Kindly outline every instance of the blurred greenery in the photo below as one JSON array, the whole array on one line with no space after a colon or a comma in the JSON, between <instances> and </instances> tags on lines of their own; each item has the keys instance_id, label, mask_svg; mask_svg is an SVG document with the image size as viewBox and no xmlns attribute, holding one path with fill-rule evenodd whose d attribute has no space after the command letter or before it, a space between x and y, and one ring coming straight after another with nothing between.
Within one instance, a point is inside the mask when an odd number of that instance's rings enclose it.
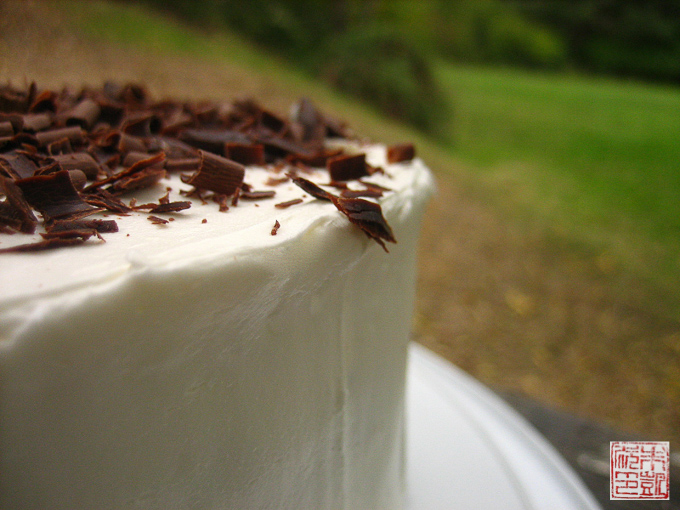
<instances>
[{"instance_id":1,"label":"blurred greenery","mask_svg":"<svg viewBox=\"0 0 680 510\"><path fill-rule=\"evenodd\" d=\"M642 278L658 291L667 313L680 318L677 289L680 285L680 177L680 93L674 84L649 85L606 78L589 78L566 70L580 69L675 81L672 70L679 60L671 56L680 42L680 20L662 16L680 0L653 0L648 3L634 0L460 0L456 2L393 0L253 0L247 3L225 0L202 2L183 0L147 0L205 28L208 19L215 29L229 27L256 46L290 62L309 75L322 79L390 115L420 128L456 156L469 163L475 180L515 214L520 209L558 234L613 258L624 272ZM669 58L661 64L642 58L664 43ZM637 25L633 17L638 12L645 14Z\"/></svg>"},{"instance_id":2,"label":"blurred greenery","mask_svg":"<svg viewBox=\"0 0 680 510\"><path fill-rule=\"evenodd\" d=\"M433 74L431 63L434 56L457 62L498 64L548 70L577 69L599 73L675 82L680 78L680 0L456 0L256 0L145 0L157 7L172 11L183 19L202 25L227 26L258 45L283 57L315 77L321 77L345 91L372 103L388 115L404 120L437 137L444 118L452 113Z\"/></svg>"}]
</instances>

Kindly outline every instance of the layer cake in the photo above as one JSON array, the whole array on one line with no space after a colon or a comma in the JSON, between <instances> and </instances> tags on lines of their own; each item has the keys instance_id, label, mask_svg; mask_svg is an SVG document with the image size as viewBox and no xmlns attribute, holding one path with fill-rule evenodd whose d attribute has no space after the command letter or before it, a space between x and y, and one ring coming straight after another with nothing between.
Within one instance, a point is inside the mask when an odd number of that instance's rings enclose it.
<instances>
[{"instance_id":1,"label":"layer cake","mask_svg":"<svg viewBox=\"0 0 680 510\"><path fill-rule=\"evenodd\" d=\"M0 105L0 319L0 509L44 509L401 508L404 501L404 385L414 292L416 246L423 209L433 187L431 175L409 145L386 147L348 139L347 129L322 115L308 100L300 101L286 120L249 101L223 103L152 102L143 87L106 84L101 90L53 91L2 89Z\"/></svg>"}]
</instances>

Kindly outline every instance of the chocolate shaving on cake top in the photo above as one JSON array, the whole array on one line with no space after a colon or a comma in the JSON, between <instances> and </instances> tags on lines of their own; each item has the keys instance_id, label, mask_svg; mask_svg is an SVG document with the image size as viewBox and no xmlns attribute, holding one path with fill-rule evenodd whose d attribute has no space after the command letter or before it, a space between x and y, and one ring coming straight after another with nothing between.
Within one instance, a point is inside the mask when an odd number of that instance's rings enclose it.
<instances>
[{"instance_id":1,"label":"chocolate shaving on cake top","mask_svg":"<svg viewBox=\"0 0 680 510\"><path fill-rule=\"evenodd\" d=\"M328 150L323 143L330 137L351 137L344 125L325 116L306 98L294 105L290 119L284 119L249 100L229 104L201 102L152 101L144 87L134 84L122 85L107 81L101 89L84 88L80 92L40 90L34 83L24 90L0 85L0 235L14 233L33 234L41 223L43 240L3 249L0 253L34 251L81 244L91 238L119 231L115 220L85 219L96 211L126 216L145 209L151 222L166 225L170 220L157 215L178 213L190 207L191 201L170 201L167 193L154 204L137 204L131 192L156 186L168 173L181 173L182 181L194 187L188 194L205 201L211 200L224 212L239 204L239 200L267 200L276 196L276 190L254 190L246 182L248 165L266 166L273 171L268 183L274 186L291 180L314 198L331 201L349 220L386 249L384 242L396 242L378 204L358 197L377 198L389 189L358 180L379 170L367 164L364 154L344 154L341 149ZM331 184L344 190L338 197L299 175L312 168L327 168ZM388 162L408 161L414 157L413 145L402 144L388 148ZM296 199L274 205L279 210L304 201ZM346 187L348 180L363 185L363 189L351 190Z\"/></svg>"}]
</instances>

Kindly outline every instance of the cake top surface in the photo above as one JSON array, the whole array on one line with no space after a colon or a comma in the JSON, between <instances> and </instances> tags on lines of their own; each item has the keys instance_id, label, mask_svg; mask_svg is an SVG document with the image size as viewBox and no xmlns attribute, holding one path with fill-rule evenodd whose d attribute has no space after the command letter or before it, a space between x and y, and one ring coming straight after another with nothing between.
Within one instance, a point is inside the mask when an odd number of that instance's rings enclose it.
<instances>
[{"instance_id":1,"label":"cake top surface","mask_svg":"<svg viewBox=\"0 0 680 510\"><path fill-rule=\"evenodd\" d=\"M294 105L288 118L282 118L250 100L221 103L152 102L142 86L106 84L100 89L40 91L33 84L26 90L0 87L0 290L5 307L36 296L48 296L90 283L105 282L136 268L173 266L221 256L247 256L247 251L288 241L316 224L345 224L349 235L364 234L384 248L397 241L398 232L393 232L381 209L399 193L408 193L429 182L430 176L409 143L388 147L358 142L343 124L323 115L305 98Z\"/></svg>"}]
</instances>

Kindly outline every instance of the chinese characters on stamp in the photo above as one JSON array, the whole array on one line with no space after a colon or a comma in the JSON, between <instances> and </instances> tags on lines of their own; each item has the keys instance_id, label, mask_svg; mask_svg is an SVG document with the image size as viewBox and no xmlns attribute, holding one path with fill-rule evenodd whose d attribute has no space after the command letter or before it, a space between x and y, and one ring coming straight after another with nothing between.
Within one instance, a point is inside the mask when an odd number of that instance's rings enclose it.
<instances>
[{"instance_id":1,"label":"chinese characters on stamp","mask_svg":"<svg viewBox=\"0 0 680 510\"><path fill-rule=\"evenodd\" d=\"M669 463L670 453L669 442L617 441L611 441L610 446L610 500L669 500Z\"/></svg>"}]
</instances>

